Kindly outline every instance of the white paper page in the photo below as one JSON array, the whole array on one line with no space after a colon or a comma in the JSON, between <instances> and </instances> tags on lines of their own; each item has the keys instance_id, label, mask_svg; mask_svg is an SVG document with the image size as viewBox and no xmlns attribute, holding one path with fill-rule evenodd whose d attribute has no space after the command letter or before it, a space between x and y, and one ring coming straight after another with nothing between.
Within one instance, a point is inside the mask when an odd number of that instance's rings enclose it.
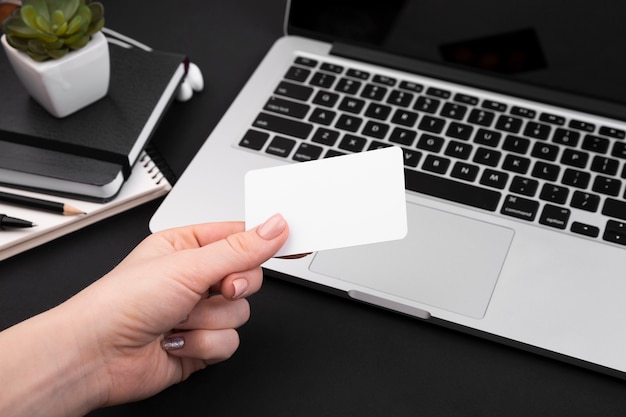
<instances>
[{"instance_id":1,"label":"white paper page","mask_svg":"<svg viewBox=\"0 0 626 417\"><path fill-rule=\"evenodd\" d=\"M276 213L281 213L289 223L290 237L276 256L283 256L400 239L407 234L406 199L404 181L403 152L399 147L391 147L354 154L249 171L245 178L245 220L247 229L257 226Z\"/></svg>"}]
</instances>

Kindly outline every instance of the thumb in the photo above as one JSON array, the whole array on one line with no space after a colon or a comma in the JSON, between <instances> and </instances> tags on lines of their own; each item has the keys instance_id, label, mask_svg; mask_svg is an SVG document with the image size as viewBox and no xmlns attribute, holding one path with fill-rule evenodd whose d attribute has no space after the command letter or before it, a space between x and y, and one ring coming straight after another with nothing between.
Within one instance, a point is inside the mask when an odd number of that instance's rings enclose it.
<instances>
[{"instance_id":1,"label":"thumb","mask_svg":"<svg viewBox=\"0 0 626 417\"><path fill-rule=\"evenodd\" d=\"M211 287L219 284L222 292L227 298L232 298L239 291L232 286L234 281L243 278L249 282L244 283L251 288L257 288L261 286L262 275L259 270L260 265L275 255L288 238L288 224L282 215L276 214L260 225L247 231L231 234L222 239L192 251L194 255L186 253L194 259L187 259L187 265L194 265L194 268L187 268L188 285L192 286L197 293L203 293Z\"/></svg>"}]
</instances>

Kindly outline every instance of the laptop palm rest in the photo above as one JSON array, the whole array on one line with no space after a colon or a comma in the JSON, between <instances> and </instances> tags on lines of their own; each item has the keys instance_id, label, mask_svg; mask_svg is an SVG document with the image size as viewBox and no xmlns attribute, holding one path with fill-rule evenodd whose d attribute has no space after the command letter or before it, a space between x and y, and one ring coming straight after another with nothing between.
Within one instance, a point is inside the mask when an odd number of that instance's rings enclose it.
<instances>
[{"instance_id":1,"label":"laptop palm rest","mask_svg":"<svg viewBox=\"0 0 626 417\"><path fill-rule=\"evenodd\" d=\"M363 288L374 290L378 294L383 293L479 319L483 317L485 313L515 232L511 229L415 204L407 203L409 230L406 238L402 240L319 252L315 256L310 266L311 271L359 285L355 289L347 292L354 298L402 311L395 305L387 305L382 297L368 294ZM428 312L406 312L426 319ZM442 263L442 253L447 255Z\"/></svg>"}]
</instances>

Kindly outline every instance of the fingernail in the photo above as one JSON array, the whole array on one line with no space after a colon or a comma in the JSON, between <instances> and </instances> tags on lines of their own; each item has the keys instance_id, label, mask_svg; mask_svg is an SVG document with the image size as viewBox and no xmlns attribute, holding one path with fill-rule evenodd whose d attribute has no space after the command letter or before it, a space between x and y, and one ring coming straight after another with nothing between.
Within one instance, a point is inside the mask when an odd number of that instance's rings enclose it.
<instances>
[{"instance_id":1,"label":"fingernail","mask_svg":"<svg viewBox=\"0 0 626 417\"><path fill-rule=\"evenodd\" d=\"M182 349L180 348L184 347L185 342L183 337L170 337L172 338L167 338L162 341L161 344L162 349L163 349L167 351L172 350Z\"/></svg>"},{"instance_id":2,"label":"fingernail","mask_svg":"<svg viewBox=\"0 0 626 417\"><path fill-rule=\"evenodd\" d=\"M237 299L243 296L248 288L248 281L245 279L237 279L233 281L234 293L233 298Z\"/></svg>"},{"instance_id":3,"label":"fingernail","mask_svg":"<svg viewBox=\"0 0 626 417\"><path fill-rule=\"evenodd\" d=\"M284 230L286 228L287 224L283 216L279 214L275 214L264 223L257 228L257 232L259 236L265 240L271 240L275 238L281 234Z\"/></svg>"}]
</instances>

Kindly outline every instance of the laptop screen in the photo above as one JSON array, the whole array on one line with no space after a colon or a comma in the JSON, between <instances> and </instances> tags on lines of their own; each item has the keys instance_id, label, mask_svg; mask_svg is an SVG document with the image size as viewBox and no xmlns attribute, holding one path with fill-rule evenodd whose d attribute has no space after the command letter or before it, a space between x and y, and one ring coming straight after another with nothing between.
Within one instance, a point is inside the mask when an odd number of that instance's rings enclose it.
<instances>
[{"instance_id":1,"label":"laptop screen","mask_svg":"<svg viewBox=\"0 0 626 417\"><path fill-rule=\"evenodd\" d=\"M466 69L479 73L550 88L591 98L607 100L618 105L626 105L626 23L626 3L616 1L599 3L587 0L528 0L521 3L497 0L380 0L291 0L288 32L327 41L337 41L432 63Z\"/></svg>"}]
</instances>

